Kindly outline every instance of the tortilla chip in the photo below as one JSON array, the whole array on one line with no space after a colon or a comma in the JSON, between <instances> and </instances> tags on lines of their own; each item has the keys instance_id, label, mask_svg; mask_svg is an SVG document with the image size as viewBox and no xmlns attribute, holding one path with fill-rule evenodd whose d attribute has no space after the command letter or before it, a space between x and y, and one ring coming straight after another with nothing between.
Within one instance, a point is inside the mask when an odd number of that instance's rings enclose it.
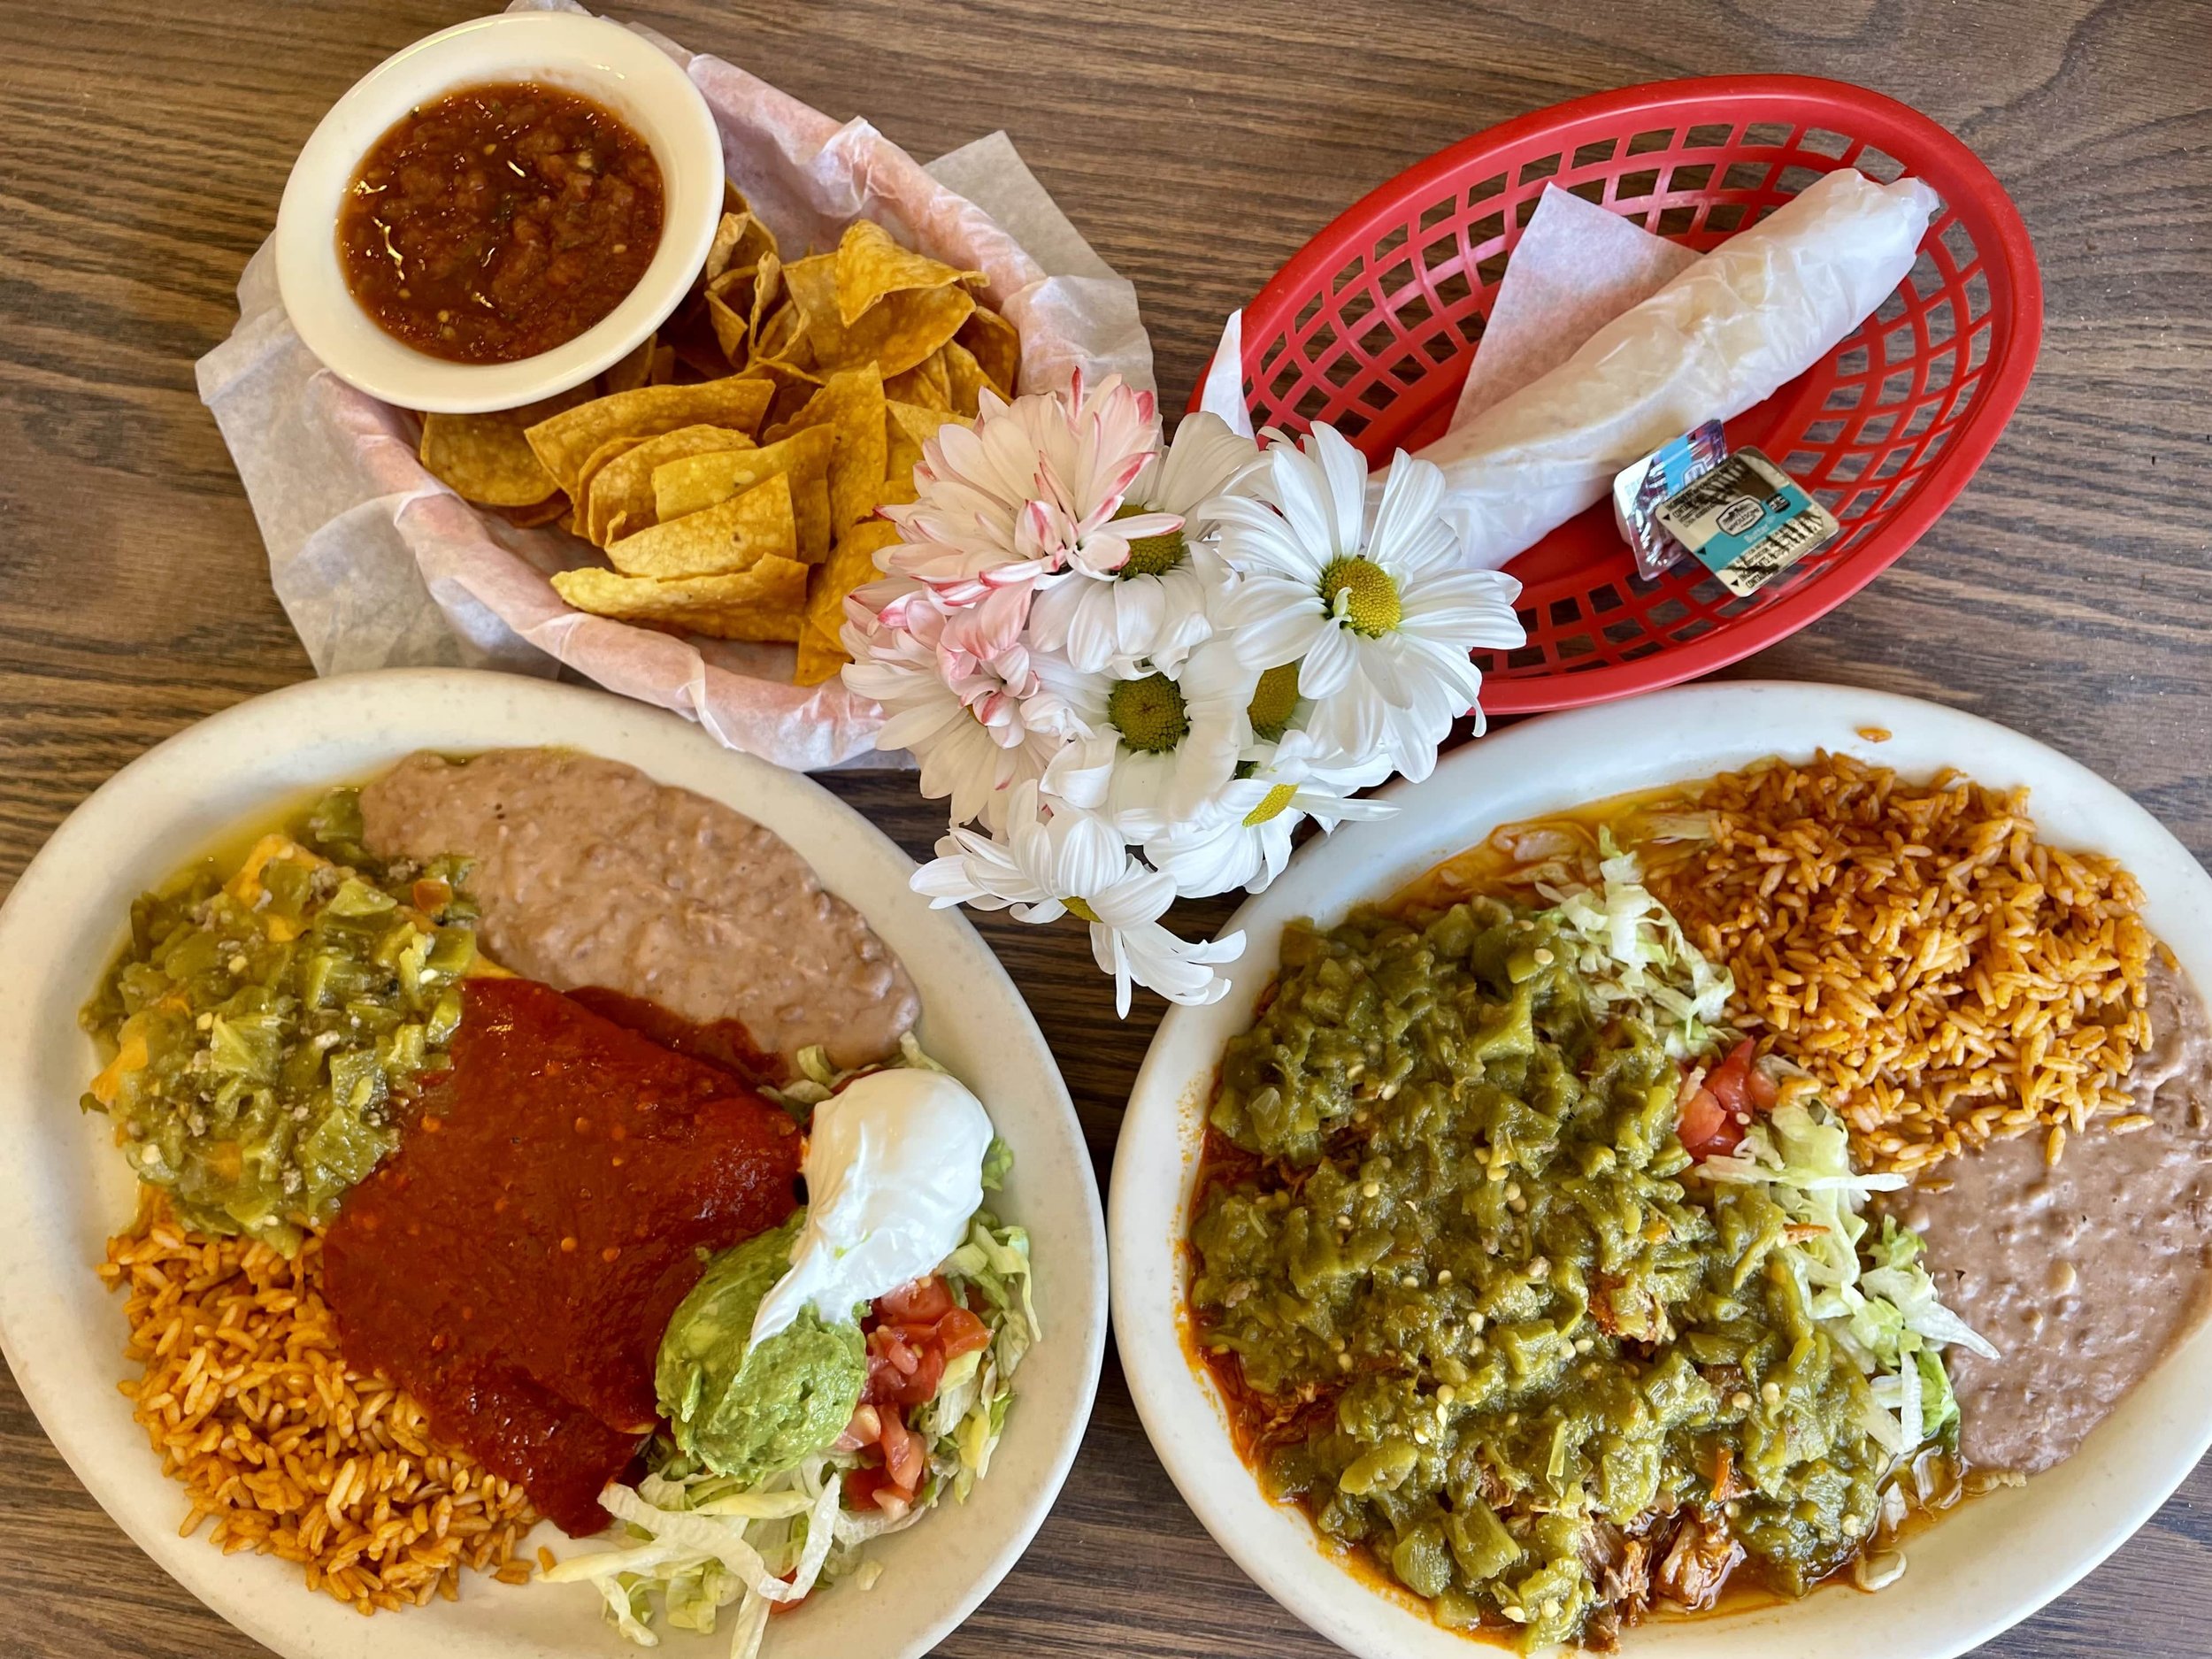
<instances>
[{"instance_id":1,"label":"tortilla chip","mask_svg":"<svg viewBox=\"0 0 2212 1659\"><path fill-rule=\"evenodd\" d=\"M611 439L621 437L641 440L690 425L711 424L750 434L757 429L773 395L773 385L763 380L735 376L691 385L654 385L593 400L529 426L525 434L541 463L572 495L580 495L580 476L586 462Z\"/></svg>"},{"instance_id":2,"label":"tortilla chip","mask_svg":"<svg viewBox=\"0 0 2212 1659\"><path fill-rule=\"evenodd\" d=\"M611 565L623 574L666 580L735 572L770 555L797 559L798 538L789 479L778 473L706 510L674 518L611 541L605 550Z\"/></svg>"},{"instance_id":3,"label":"tortilla chip","mask_svg":"<svg viewBox=\"0 0 2212 1659\"><path fill-rule=\"evenodd\" d=\"M954 423L967 425L968 421L949 411L887 399L887 413L893 430L901 433L918 447L936 434L943 425Z\"/></svg>"},{"instance_id":4,"label":"tortilla chip","mask_svg":"<svg viewBox=\"0 0 2212 1659\"><path fill-rule=\"evenodd\" d=\"M887 452L885 480L877 494L876 502L878 508L913 502L918 496L913 473L923 459L923 445L942 424L958 419L949 412L892 400L887 404Z\"/></svg>"},{"instance_id":5,"label":"tortilla chip","mask_svg":"<svg viewBox=\"0 0 2212 1659\"><path fill-rule=\"evenodd\" d=\"M757 357L749 363L745 373L771 381L777 390L760 429L765 432L786 426L811 400L819 388L820 379L810 371L800 369L773 358Z\"/></svg>"},{"instance_id":6,"label":"tortilla chip","mask_svg":"<svg viewBox=\"0 0 2212 1659\"><path fill-rule=\"evenodd\" d=\"M1002 398L1011 400L1018 386L1021 361L1021 342L1017 329L1001 315L979 303L970 312L956 331L956 341L970 353Z\"/></svg>"},{"instance_id":7,"label":"tortilla chip","mask_svg":"<svg viewBox=\"0 0 2212 1659\"><path fill-rule=\"evenodd\" d=\"M753 332L752 349L755 358L780 362L803 370L814 368L814 357L810 342L805 336L805 316L796 306L786 304L771 311Z\"/></svg>"},{"instance_id":8,"label":"tortilla chip","mask_svg":"<svg viewBox=\"0 0 2212 1659\"><path fill-rule=\"evenodd\" d=\"M626 576L594 566L557 573L551 580L563 599L578 610L672 632L686 632L722 639L795 642L805 598L809 566L790 559L769 556L741 572L672 580Z\"/></svg>"},{"instance_id":9,"label":"tortilla chip","mask_svg":"<svg viewBox=\"0 0 2212 1659\"><path fill-rule=\"evenodd\" d=\"M913 368L895 376L886 378L885 388L887 397L919 407L950 411L955 409L953 388L949 374L946 352L954 348L951 342Z\"/></svg>"},{"instance_id":10,"label":"tortilla chip","mask_svg":"<svg viewBox=\"0 0 2212 1659\"><path fill-rule=\"evenodd\" d=\"M836 255L822 255L785 265L781 275L794 303L803 315L805 332L817 368L831 373L872 364L884 375L895 376L916 366L953 336L975 304L971 293L958 283L934 288L906 290L884 296L849 326L842 321L838 310Z\"/></svg>"},{"instance_id":11,"label":"tortilla chip","mask_svg":"<svg viewBox=\"0 0 2212 1659\"><path fill-rule=\"evenodd\" d=\"M909 503L918 499L918 492L913 476L923 457L920 447L894 421L888 431L888 455L886 475L874 497L876 509Z\"/></svg>"},{"instance_id":12,"label":"tortilla chip","mask_svg":"<svg viewBox=\"0 0 2212 1659\"><path fill-rule=\"evenodd\" d=\"M641 442L642 439L626 435L611 439L592 454L579 470L572 499L578 507L577 520L580 526L588 523L588 505L594 482L604 467Z\"/></svg>"},{"instance_id":13,"label":"tortilla chip","mask_svg":"<svg viewBox=\"0 0 2212 1659\"><path fill-rule=\"evenodd\" d=\"M1010 394L992 382L972 354L956 340L943 348L942 357L947 368L949 385L949 404L955 413L972 420L979 413L981 392L987 388L1010 399Z\"/></svg>"},{"instance_id":14,"label":"tortilla chip","mask_svg":"<svg viewBox=\"0 0 2212 1659\"><path fill-rule=\"evenodd\" d=\"M756 268L749 305L747 311L749 326L756 349L769 314L783 297L782 261L772 251L762 257Z\"/></svg>"},{"instance_id":15,"label":"tortilla chip","mask_svg":"<svg viewBox=\"0 0 2212 1659\"><path fill-rule=\"evenodd\" d=\"M561 518L569 512L571 504L566 495L557 492L544 502L523 507L491 509L518 528L538 527Z\"/></svg>"},{"instance_id":16,"label":"tortilla chip","mask_svg":"<svg viewBox=\"0 0 2212 1659\"><path fill-rule=\"evenodd\" d=\"M800 558L818 564L829 553L832 528L827 481L835 434L826 426L809 428L761 448L672 457L655 469L652 482L655 511L662 524L697 512L750 490L766 479L780 473L789 476Z\"/></svg>"},{"instance_id":17,"label":"tortilla chip","mask_svg":"<svg viewBox=\"0 0 2212 1659\"><path fill-rule=\"evenodd\" d=\"M656 386L674 384L677 378L678 352L674 345L660 345L656 348L649 374L649 384Z\"/></svg>"},{"instance_id":18,"label":"tortilla chip","mask_svg":"<svg viewBox=\"0 0 2212 1659\"><path fill-rule=\"evenodd\" d=\"M726 211L718 226L703 269L703 278L710 281L732 269L757 266L763 255L776 252L776 239L767 227L748 211Z\"/></svg>"},{"instance_id":19,"label":"tortilla chip","mask_svg":"<svg viewBox=\"0 0 2212 1659\"><path fill-rule=\"evenodd\" d=\"M849 527L839 538L826 563L814 570L807 595L796 684L811 685L827 679L850 659L837 641L844 620L843 600L854 588L874 580L881 573L875 562L876 552L900 541L898 530L884 520L873 519Z\"/></svg>"},{"instance_id":20,"label":"tortilla chip","mask_svg":"<svg viewBox=\"0 0 2212 1659\"><path fill-rule=\"evenodd\" d=\"M724 210L726 213L750 214L751 211L748 198L726 175L724 188Z\"/></svg>"},{"instance_id":21,"label":"tortilla chip","mask_svg":"<svg viewBox=\"0 0 2212 1659\"><path fill-rule=\"evenodd\" d=\"M827 426L836 438L829 468L828 488L833 521L838 531L873 513L876 495L888 467L887 410L879 376L872 365L828 376L809 403L780 427L767 430L771 442L807 427Z\"/></svg>"},{"instance_id":22,"label":"tortilla chip","mask_svg":"<svg viewBox=\"0 0 2212 1659\"><path fill-rule=\"evenodd\" d=\"M741 369L747 365L750 354L748 320L719 295L709 294L704 303L717 341L724 355L733 369Z\"/></svg>"},{"instance_id":23,"label":"tortilla chip","mask_svg":"<svg viewBox=\"0 0 2212 1659\"><path fill-rule=\"evenodd\" d=\"M864 219L848 227L835 256L835 288L841 323L849 329L872 307L893 293L930 289L972 281L979 284L987 280L982 272L964 272L900 244L879 225Z\"/></svg>"},{"instance_id":24,"label":"tortilla chip","mask_svg":"<svg viewBox=\"0 0 2212 1659\"><path fill-rule=\"evenodd\" d=\"M657 340L657 334L649 334L638 345L602 373L601 389L605 395L634 389L648 383Z\"/></svg>"},{"instance_id":25,"label":"tortilla chip","mask_svg":"<svg viewBox=\"0 0 2212 1659\"><path fill-rule=\"evenodd\" d=\"M837 675L843 665L850 660L839 641L825 635L809 620L802 618L797 644L797 657L793 683L802 687L817 685Z\"/></svg>"},{"instance_id":26,"label":"tortilla chip","mask_svg":"<svg viewBox=\"0 0 2212 1659\"><path fill-rule=\"evenodd\" d=\"M705 453L752 449L754 441L742 433L707 425L695 425L642 441L602 465L591 477L580 519L587 539L603 549L612 540L649 527L657 521L653 470L664 463Z\"/></svg>"},{"instance_id":27,"label":"tortilla chip","mask_svg":"<svg viewBox=\"0 0 2212 1659\"><path fill-rule=\"evenodd\" d=\"M532 507L557 494L561 485L539 459L524 434L530 426L583 403L592 396L588 384L516 410L464 415L424 414L418 454L425 468L464 498L479 504L498 507Z\"/></svg>"}]
</instances>

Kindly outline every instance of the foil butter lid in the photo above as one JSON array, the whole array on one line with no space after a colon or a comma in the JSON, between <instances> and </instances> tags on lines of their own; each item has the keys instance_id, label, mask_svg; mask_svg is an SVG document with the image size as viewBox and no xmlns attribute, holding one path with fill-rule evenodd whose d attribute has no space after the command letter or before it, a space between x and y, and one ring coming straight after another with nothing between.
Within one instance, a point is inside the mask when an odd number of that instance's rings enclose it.
<instances>
[{"instance_id":1,"label":"foil butter lid","mask_svg":"<svg viewBox=\"0 0 2212 1659\"><path fill-rule=\"evenodd\" d=\"M1685 547L1733 594L1747 596L1840 531L1837 519L1761 451L1748 448L1737 450L1661 503L1653 514L1656 525Z\"/></svg>"},{"instance_id":2,"label":"foil butter lid","mask_svg":"<svg viewBox=\"0 0 2212 1659\"><path fill-rule=\"evenodd\" d=\"M1665 444L1617 474L1612 489L1617 527L1632 549L1639 574L1649 580L1681 557L1684 549L1655 518L1658 506L1717 466L1728 452L1721 422L1710 420Z\"/></svg>"}]
</instances>

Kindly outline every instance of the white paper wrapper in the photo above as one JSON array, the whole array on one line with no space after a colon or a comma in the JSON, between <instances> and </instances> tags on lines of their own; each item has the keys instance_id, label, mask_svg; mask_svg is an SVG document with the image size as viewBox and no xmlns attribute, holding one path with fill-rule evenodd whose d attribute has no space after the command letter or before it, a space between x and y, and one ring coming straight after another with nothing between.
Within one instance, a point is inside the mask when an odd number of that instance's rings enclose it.
<instances>
[{"instance_id":1,"label":"white paper wrapper","mask_svg":"<svg viewBox=\"0 0 2212 1659\"><path fill-rule=\"evenodd\" d=\"M1513 251L1449 426L1455 430L1565 362L1600 328L1644 300L1696 263L1699 255L1685 245L1648 233L1632 219L1548 184Z\"/></svg>"},{"instance_id":2,"label":"white paper wrapper","mask_svg":"<svg viewBox=\"0 0 2212 1659\"><path fill-rule=\"evenodd\" d=\"M1884 187L1847 168L1828 173L1753 227L1740 233L1623 313L1591 332L1563 362L1455 425L1421 454L1444 469L1449 500L1462 512L1470 566L1494 569L1604 495L1617 472L1665 442L1709 419L1726 419L1748 409L1808 369L1885 300L1910 270L1938 197L1924 183L1909 178ZM1477 364L1492 348L1486 336Z\"/></svg>"},{"instance_id":3,"label":"white paper wrapper","mask_svg":"<svg viewBox=\"0 0 2212 1659\"><path fill-rule=\"evenodd\" d=\"M792 686L792 648L680 638L569 610L546 580L554 571L596 560L591 549L555 529L519 530L465 503L422 470L414 455L415 419L336 380L308 352L283 313L266 245L249 263L239 287L241 318L230 338L198 362L198 388L227 440L268 548L273 586L319 674L400 665L460 664L551 675L564 665L611 689L695 718L722 742L795 769L816 769L872 755L879 712L833 680L812 688ZM1152 388L1151 356L1133 288L1098 258L999 133L923 167L862 120L840 125L734 65L650 36L682 65L706 97L722 130L727 173L788 249L830 248L854 218L875 219L921 251L988 277L986 296L1022 334L1024 390L1061 386L1078 367L1090 379L1116 372L1141 389Z\"/></svg>"}]
</instances>

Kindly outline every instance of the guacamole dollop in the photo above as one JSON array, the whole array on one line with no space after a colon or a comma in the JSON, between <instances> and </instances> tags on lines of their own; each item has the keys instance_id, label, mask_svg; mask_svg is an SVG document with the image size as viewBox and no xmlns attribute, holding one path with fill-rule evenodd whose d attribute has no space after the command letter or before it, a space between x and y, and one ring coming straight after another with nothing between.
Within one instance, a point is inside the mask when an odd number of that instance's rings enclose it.
<instances>
[{"instance_id":1,"label":"guacamole dollop","mask_svg":"<svg viewBox=\"0 0 2212 1659\"><path fill-rule=\"evenodd\" d=\"M865 1341L856 1324L826 1324L810 1307L786 1328L756 1346L749 1340L760 1302L789 1268L791 1248L806 1215L802 1209L785 1224L717 1255L669 1321L658 1351L656 1371L657 1398L679 1448L713 1471L752 1485L784 1471L827 1447L849 1424L866 1380Z\"/></svg>"}]
</instances>

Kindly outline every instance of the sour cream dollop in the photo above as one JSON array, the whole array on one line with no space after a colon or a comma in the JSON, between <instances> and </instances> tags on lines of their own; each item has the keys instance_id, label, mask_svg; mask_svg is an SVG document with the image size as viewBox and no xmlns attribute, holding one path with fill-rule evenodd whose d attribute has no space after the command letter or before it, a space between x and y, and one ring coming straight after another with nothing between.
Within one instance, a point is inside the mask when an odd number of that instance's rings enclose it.
<instances>
[{"instance_id":1,"label":"sour cream dollop","mask_svg":"<svg viewBox=\"0 0 2212 1659\"><path fill-rule=\"evenodd\" d=\"M792 1248L791 1268L760 1302L750 1337L755 1346L786 1328L810 1304L826 1323L849 1324L856 1308L932 1271L966 1240L968 1221L982 1202L981 1170L994 1132L979 1099L954 1077L920 1068L895 1068L863 1076L814 1109L803 1169L809 1194L808 1216Z\"/></svg>"}]
</instances>

